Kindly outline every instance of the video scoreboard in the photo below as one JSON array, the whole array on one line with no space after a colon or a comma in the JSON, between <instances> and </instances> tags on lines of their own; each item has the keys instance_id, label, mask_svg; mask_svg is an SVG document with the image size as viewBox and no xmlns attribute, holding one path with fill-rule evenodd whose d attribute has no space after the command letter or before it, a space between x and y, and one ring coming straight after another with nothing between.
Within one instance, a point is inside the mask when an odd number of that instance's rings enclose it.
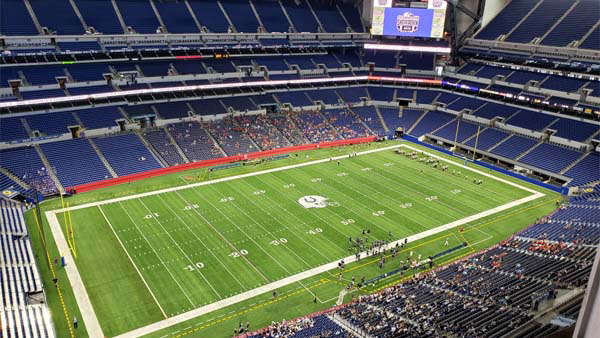
<instances>
[{"instance_id":1,"label":"video scoreboard","mask_svg":"<svg viewBox=\"0 0 600 338\"><path fill-rule=\"evenodd\" d=\"M371 32L372 35L413 37L432 38L443 38L447 4L445 0L404 1L395 0L373 0L373 6Z\"/></svg>"}]
</instances>

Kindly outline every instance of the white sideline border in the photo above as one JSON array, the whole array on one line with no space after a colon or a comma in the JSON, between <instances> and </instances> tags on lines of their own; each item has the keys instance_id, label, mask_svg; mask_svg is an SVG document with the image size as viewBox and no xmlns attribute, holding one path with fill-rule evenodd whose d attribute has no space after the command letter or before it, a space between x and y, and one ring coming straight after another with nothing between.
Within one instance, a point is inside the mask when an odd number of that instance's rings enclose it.
<instances>
[{"instance_id":1,"label":"white sideline border","mask_svg":"<svg viewBox=\"0 0 600 338\"><path fill-rule=\"evenodd\" d=\"M63 212L98 206L174 191L223 182L322 163L350 157L348 154L333 157L254 172L169 188L74 206L73 207L57 209L45 212L53 237L57 245L60 254L65 258L66 264L65 269L89 336L101 338L105 337L72 255L59 223L57 214ZM137 337L149 334L251 298L336 268L339 260L322 265L253 289L183 313L121 334L117 338ZM531 195L496 207L408 237L410 243L447 230L543 197L545 194L521 185L473 168L464 165L451 160L405 144L399 144L360 152L356 155L362 155L394 149L402 147L419 152L440 160L531 193ZM352 255L344 258L344 262L351 263L356 261L356 257ZM402 240L389 243L388 247L392 247Z\"/></svg>"}]
</instances>

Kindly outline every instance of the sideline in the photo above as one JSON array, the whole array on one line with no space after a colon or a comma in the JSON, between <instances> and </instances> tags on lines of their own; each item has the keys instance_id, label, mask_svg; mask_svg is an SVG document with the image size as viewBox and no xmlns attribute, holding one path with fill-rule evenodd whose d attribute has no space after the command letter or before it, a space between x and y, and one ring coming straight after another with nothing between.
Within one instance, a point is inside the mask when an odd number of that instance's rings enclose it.
<instances>
[{"instance_id":1,"label":"sideline","mask_svg":"<svg viewBox=\"0 0 600 338\"><path fill-rule=\"evenodd\" d=\"M238 175L187 185L174 187L112 199L84 204L45 212L54 239L61 255L65 257L67 263L65 268L75 297L90 337L105 337L73 258L71 254L56 215L62 212L81 209L174 191L223 182L322 163L330 161L330 158L318 160L250 173ZM139 337L223 308L259 295L325 272L337 268L339 260L336 260L245 292L218 301L119 335L117 338L134 337ZM416 151L489 178L532 193L532 195L499 206L408 237L410 243L430 236L517 206L545 196L545 194L479 170L405 144L399 144L391 146L359 152L356 155L362 155L404 147ZM356 261L356 256L352 255L344 258L344 263L351 263ZM350 155L332 156L333 160L348 158ZM402 239L388 244L388 249L392 247L404 240Z\"/></svg>"}]
</instances>

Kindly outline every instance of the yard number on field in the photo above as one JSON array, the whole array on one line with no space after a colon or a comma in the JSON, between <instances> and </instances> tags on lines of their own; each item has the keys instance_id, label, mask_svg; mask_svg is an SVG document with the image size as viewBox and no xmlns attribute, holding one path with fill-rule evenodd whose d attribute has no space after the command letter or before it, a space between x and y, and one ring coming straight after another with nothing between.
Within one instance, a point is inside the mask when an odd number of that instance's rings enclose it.
<instances>
[{"instance_id":1,"label":"yard number on field","mask_svg":"<svg viewBox=\"0 0 600 338\"><path fill-rule=\"evenodd\" d=\"M385 211L383 210L380 210L372 212L372 215L375 216L381 216L385 215Z\"/></svg>"},{"instance_id":2,"label":"yard number on field","mask_svg":"<svg viewBox=\"0 0 600 338\"><path fill-rule=\"evenodd\" d=\"M244 249L241 249L241 250L234 252L230 253L229 256L235 258L239 257L243 255L244 256L248 254L248 251Z\"/></svg>"},{"instance_id":3,"label":"yard number on field","mask_svg":"<svg viewBox=\"0 0 600 338\"><path fill-rule=\"evenodd\" d=\"M183 210L190 211L188 210L198 209L199 207L199 205L197 204L188 204L190 205L186 205Z\"/></svg>"},{"instance_id":4,"label":"yard number on field","mask_svg":"<svg viewBox=\"0 0 600 338\"><path fill-rule=\"evenodd\" d=\"M226 197L224 197L220 199L220 202L223 203L230 202L234 200L234 198L230 196Z\"/></svg>"},{"instance_id":5,"label":"yard number on field","mask_svg":"<svg viewBox=\"0 0 600 338\"><path fill-rule=\"evenodd\" d=\"M318 228L310 229L311 230L307 231L307 234L314 235L324 232L323 231L322 229L317 227Z\"/></svg>"},{"instance_id":6,"label":"yard number on field","mask_svg":"<svg viewBox=\"0 0 600 338\"><path fill-rule=\"evenodd\" d=\"M198 262L192 265L187 265L184 269L188 270L189 271L194 271L198 269L200 269L204 267L204 264L202 262Z\"/></svg>"},{"instance_id":7,"label":"yard number on field","mask_svg":"<svg viewBox=\"0 0 600 338\"><path fill-rule=\"evenodd\" d=\"M281 239L276 239L270 242L271 245L273 245L277 246L278 245L287 243L289 241L285 238L279 238Z\"/></svg>"},{"instance_id":8,"label":"yard number on field","mask_svg":"<svg viewBox=\"0 0 600 338\"><path fill-rule=\"evenodd\" d=\"M341 224L345 225L354 224L355 222L355 220L353 219L346 219L344 220L343 221L342 219Z\"/></svg>"}]
</instances>

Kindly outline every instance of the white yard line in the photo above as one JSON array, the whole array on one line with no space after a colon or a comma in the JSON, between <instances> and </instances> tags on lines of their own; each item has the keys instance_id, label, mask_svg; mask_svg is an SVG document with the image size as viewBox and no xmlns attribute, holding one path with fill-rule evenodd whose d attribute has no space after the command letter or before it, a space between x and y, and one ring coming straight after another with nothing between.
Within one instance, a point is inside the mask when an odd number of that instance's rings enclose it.
<instances>
[{"instance_id":1,"label":"white yard line","mask_svg":"<svg viewBox=\"0 0 600 338\"><path fill-rule=\"evenodd\" d=\"M327 157L326 159L318 160L218 179L182 186L175 187L76 206L45 212L46 216L60 253L64 256L67 263L65 268L84 321L90 337L104 337L103 333L79 273L76 268L65 238L60 227L56 214L69 210L75 210L107 204L174 191L223 182L322 163L330 161ZM322 273L337 268L339 259L285 278L210 304L189 311L122 334L117 337L139 337L220 309L282 287ZM532 193L532 195L508 203L420 233L407 237L410 243L471 222L534 200L546 195L513 182L512 182L419 149L403 144L359 152L358 155L363 155L403 147L423 153L440 160ZM344 258L344 263L351 263L357 260L355 255ZM349 155L333 156L333 160L347 158ZM404 239L387 244L389 249L394 246Z\"/></svg>"},{"instance_id":2,"label":"white yard line","mask_svg":"<svg viewBox=\"0 0 600 338\"><path fill-rule=\"evenodd\" d=\"M114 229L111 223L108 219L101 207L102 206L98 206L98 208L107 223L121 246L125 252L131 263L134 267L139 276L146 287L165 318L169 318L168 317L164 310L158 301L155 295L144 278L136 264L134 262L129 253L123 244L121 240Z\"/></svg>"}]
</instances>

